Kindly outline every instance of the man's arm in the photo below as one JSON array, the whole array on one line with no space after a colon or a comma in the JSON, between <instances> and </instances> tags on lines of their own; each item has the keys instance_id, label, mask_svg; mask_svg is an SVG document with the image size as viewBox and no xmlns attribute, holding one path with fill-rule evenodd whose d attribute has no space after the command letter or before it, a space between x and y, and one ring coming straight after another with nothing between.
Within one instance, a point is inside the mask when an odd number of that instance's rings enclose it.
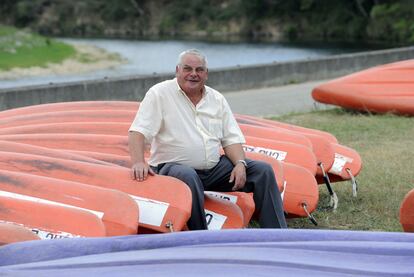
<instances>
[{"instance_id":1,"label":"man's arm","mask_svg":"<svg viewBox=\"0 0 414 277\"><path fill-rule=\"evenodd\" d=\"M246 180L246 169L245 165L239 160L245 160L245 156L244 151L241 144L239 143L235 143L237 144L232 144L227 146L223 148L225 155L230 159L234 166L230 176L229 182L233 182L234 180L234 185L232 189L234 191L241 189L244 187Z\"/></svg>"},{"instance_id":2,"label":"man's arm","mask_svg":"<svg viewBox=\"0 0 414 277\"><path fill-rule=\"evenodd\" d=\"M128 142L129 149L132 165L132 178L141 181L145 180L149 174L154 176L154 173L145 160L144 156L145 148L145 139L144 135L139 132L133 131L129 131L128 136L129 144Z\"/></svg>"}]
</instances>

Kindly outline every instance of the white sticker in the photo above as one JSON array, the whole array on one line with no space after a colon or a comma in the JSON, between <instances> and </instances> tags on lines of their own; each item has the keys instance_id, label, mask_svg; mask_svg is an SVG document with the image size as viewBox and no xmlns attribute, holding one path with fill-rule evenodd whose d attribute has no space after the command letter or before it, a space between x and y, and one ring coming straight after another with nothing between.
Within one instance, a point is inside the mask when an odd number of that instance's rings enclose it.
<instances>
[{"instance_id":1,"label":"white sticker","mask_svg":"<svg viewBox=\"0 0 414 277\"><path fill-rule=\"evenodd\" d=\"M46 231L38 229L29 229L43 240L46 239L54 239L73 238L77 238L82 237L78 235L74 235L66 232L58 232L60 231L54 232Z\"/></svg>"},{"instance_id":2,"label":"white sticker","mask_svg":"<svg viewBox=\"0 0 414 277\"><path fill-rule=\"evenodd\" d=\"M40 239L52 239L71 238L76 238L81 237L83 236L76 235L69 233L60 231L56 231L54 232L42 230L35 228L28 227L23 224L15 222L0 220L1 223L6 223L8 224L20 226L32 232L37 235Z\"/></svg>"},{"instance_id":3,"label":"white sticker","mask_svg":"<svg viewBox=\"0 0 414 277\"><path fill-rule=\"evenodd\" d=\"M70 205L53 201L48 200L31 196L23 195L15 193L0 190L0 196L3 196L11 198L16 199L24 200L38 203L42 203L46 204L59 206L68 207L93 213L94 214L99 218L102 219L102 218L104 214L105 213L97 211L84 208Z\"/></svg>"},{"instance_id":4,"label":"white sticker","mask_svg":"<svg viewBox=\"0 0 414 277\"><path fill-rule=\"evenodd\" d=\"M335 153L335 159L331 169L327 172L339 175L342 171L346 163L352 163L353 159L342 155L337 153Z\"/></svg>"},{"instance_id":5,"label":"white sticker","mask_svg":"<svg viewBox=\"0 0 414 277\"><path fill-rule=\"evenodd\" d=\"M230 201L232 203L236 203L238 198L237 196L224 193L217 192L211 191L205 191L204 193L207 195L221 199L228 201Z\"/></svg>"},{"instance_id":6,"label":"white sticker","mask_svg":"<svg viewBox=\"0 0 414 277\"><path fill-rule=\"evenodd\" d=\"M206 219L208 227L208 230L220 230L224 224L227 218L226 216L216 213L210 210L205 209Z\"/></svg>"},{"instance_id":7,"label":"white sticker","mask_svg":"<svg viewBox=\"0 0 414 277\"><path fill-rule=\"evenodd\" d=\"M133 195L129 195L135 200L139 207L139 223L146 224L156 226L161 226L164 217L166 213L170 203L161 202L156 200L140 197Z\"/></svg>"},{"instance_id":8,"label":"white sticker","mask_svg":"<svg viewBox=\"0 0 414 277\"><path fill-rule=\"evenodd\" d=\"M286 159L287 153L287 152L278 150L260 147L257 147L244 144L243 147L244 151L248 152L252 152L264 154L271 157L277 159L275 160L283 161Z\"/></svg>"}]
</instances>

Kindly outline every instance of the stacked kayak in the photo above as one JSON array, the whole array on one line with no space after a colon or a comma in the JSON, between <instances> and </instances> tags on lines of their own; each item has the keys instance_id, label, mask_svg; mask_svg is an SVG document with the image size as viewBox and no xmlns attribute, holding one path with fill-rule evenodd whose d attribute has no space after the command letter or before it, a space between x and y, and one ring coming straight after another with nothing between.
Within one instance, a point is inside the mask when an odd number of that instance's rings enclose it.
<instances>
[{"instance_id":1,"label":"stacked kayak","mask_svg":"<svg viewBox=\"0 0 414 277\"><path fill-rule=\"evenodd\" d=\"M368 112L381 113L392 113L404 115L414 115L414 81L413 76L414 64L414 60L402 61L375 67L327 82L315 88L312 92L313 99L322 103L336 105L344 108Z\"/></svg>"},{"instance_id":2,"label":"stacked kayak","mask_svg":"<svg viewBox=\"0 0 414 277\"><path fill-rule=\"evenodd\" d=\"M5 191L5 196L18 195L19 201L40 202L44 205L90 213L102 223L105 236L126 235L141 233L167 232L184 230L191 211L191 193L185 184L174 178L156 175L141 183L132 180L130 174L131 163L129 157L127 133L130 125L136 115L140 103L124 101L83 101L46 104L8 110L0 113L0 178L0 191ZM246 138L245 151L248 158L266 161L273 167L282 196L285 212L292 217L312 217L312 212L316 209L319 198L318 184L333 181L353 180L361 169L361 160L357 152L338 143L335 137L329 133L244 115L235 115ZM205 210L210 229L242 228L247 226L252 217L257 215L252 194L237 192L205 192ZM38 228L51 229L22 222L14 222L9 218L1 220L31 229ZM92 236L96 235L76 234L76 236ZM67 231L57 230L62 233Z\"/></svg>"}]
</instances>

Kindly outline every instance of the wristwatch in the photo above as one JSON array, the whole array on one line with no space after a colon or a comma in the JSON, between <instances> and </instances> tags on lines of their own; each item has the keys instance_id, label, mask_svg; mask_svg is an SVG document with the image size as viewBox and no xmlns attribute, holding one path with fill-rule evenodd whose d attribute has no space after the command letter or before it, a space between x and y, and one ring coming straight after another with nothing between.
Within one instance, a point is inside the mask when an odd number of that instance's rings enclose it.
<instances>
[{"instance_id":1,"label":"wristwatch","mask_svg":"<svg viewBox=\"0 0 414 277\"><path fill-rule=\"evenodd\" d=\"M244 160L238 160L236 163L236 164L241 163L243 164L246 169L247 167L247 162Z\"/></svg>"}]
</instances>

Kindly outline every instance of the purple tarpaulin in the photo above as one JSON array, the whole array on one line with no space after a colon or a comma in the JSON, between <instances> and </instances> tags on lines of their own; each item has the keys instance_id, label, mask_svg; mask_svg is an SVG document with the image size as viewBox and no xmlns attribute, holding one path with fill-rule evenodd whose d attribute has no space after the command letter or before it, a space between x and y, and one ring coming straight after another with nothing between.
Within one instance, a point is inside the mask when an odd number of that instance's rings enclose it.
<instances>
[{"instance_id":1,"label":"purple tarpaulin","mask_svg":"<svg viewBox=\"0 0 414 277\"><path fill-rule=\"evenodd\" d=\"M176 275L181 276L215 276L219 275L232 276L394 276L414 276L414 234L403 233L315 230L296 230L292 229L282 230L245 229L237 230L184 232L170 234L146 235L89 239L67 239L16 243L0 247L0 275L5 274L12 276L123 276L129 275L152 276Z\"/></svg>"}]
</instances>

